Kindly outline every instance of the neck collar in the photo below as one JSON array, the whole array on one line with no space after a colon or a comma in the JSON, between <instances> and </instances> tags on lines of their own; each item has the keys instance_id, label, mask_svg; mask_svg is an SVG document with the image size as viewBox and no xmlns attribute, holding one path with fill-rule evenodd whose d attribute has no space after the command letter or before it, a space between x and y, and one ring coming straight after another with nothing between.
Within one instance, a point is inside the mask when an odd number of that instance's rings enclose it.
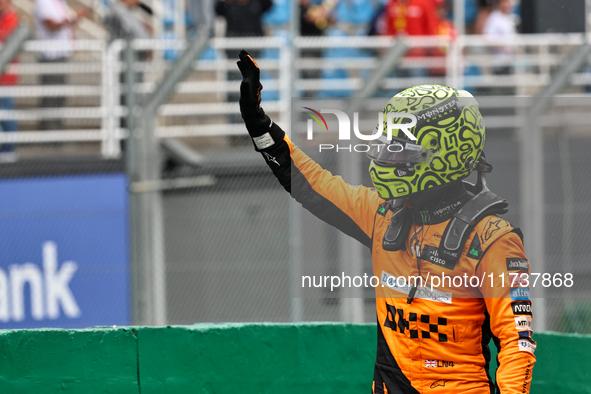
<instances>
[{"instance_id":1,"label":"neck collar","mask_svg":"<svg viewBox=\"0 0 591 394\"><path fill-rule=\"evenodd\" d=\"M443 187L425 191L416 196L407 199L407 206L411 207L414 224L436 224L441 223L451 218L462 206L473 197L466 191L462 182L457 181Z\"/></svg>"}]
</instances>

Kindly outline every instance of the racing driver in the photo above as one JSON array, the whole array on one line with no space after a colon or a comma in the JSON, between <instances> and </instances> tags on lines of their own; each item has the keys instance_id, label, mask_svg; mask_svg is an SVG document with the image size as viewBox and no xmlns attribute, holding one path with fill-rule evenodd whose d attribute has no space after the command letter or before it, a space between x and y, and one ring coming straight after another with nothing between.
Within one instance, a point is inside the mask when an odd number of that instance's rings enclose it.
<instances>
[{"instance_id":1,"label":"racing driver","mask_svg":"<svg viewBox=\"0 0 591 394\"><path fill-rule=\"evenodd\" d=\"M359 241L371 250L374 275L380 278L381 286L376 287L378 342L372 393L476 393L529 393L536 345L532 338L532 309L528 285L529 263L524 253L521 231L498 216L506 212L507 202L488 190L483 174L493 169L484 158L485 126L477 102L468 92L438 85L422 85L409 88L395 95L387 104L383 112L383 122L375 131L384 133L367 153L371 161L369 169L375 189L347 184L343 179L322 168L292 143L282 129L267 116L260 105L260 69L247 51L241 51L238 65L242 74L240 110L256 150L260 152L283 187L304 207L319 218ZM388 123L401 113L415 115L417 123L406 130L395 130L387 135ZM489 373L490 351L488 344L492 339L498 351L498 367L494 383ZM476 185L463 181L474 169L478 174ZM443 274L450 279L432 287ZM410 277L422 279L411 283ZM407 284L399 278L409 278Z\"/></svg>"}]
</instances>

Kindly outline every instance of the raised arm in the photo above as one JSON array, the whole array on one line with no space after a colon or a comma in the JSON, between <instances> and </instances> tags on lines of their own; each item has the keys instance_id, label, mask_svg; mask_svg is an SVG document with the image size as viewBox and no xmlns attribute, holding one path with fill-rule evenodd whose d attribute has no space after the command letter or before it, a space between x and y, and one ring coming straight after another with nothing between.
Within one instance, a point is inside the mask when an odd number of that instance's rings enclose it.
<instances>
[{"instance_id":1,"label":"raised arm","mask_svg":"<svg viewBox=\"0 0 591 394\"><path fill-rule=\"evenodd\" d=\"M375 214L380 204L384 202L375 191L363 186L353 186L346 183L341 177L333 175L315 162L291 142L283 130L266 115L261 105L260 93L262 89L260 81L260 70L254 59L245 51L241 51L238 65L242 74L240 105L241 114L256 150L262 154L271 169L283 187L305 208L322 220L358 240L363 244L371 248L372 231Z\"/></svg>"}]
</instances>

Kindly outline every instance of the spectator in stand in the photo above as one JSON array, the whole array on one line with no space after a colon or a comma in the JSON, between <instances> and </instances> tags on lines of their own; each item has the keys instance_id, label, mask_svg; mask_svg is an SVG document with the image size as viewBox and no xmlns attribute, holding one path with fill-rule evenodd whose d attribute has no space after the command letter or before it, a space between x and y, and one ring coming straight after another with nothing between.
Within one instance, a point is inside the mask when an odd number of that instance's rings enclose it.
<instances>
[{"instance_id":1,"label":"spectator in stand","mask_svg":"<svg viewBox=\"0 0 591 394\"><path fill-rule=\"evenodd\" d=\"M385 13L384 35L397 35L402 34L410 36L428 36L437 34L437 16L434 5L432 0L390 0L386 6ZM420 48L416 48L410 51L416 55L423 55L424 51Z\"/></svg>"},{"instance_id":2,"label":"spectator in stand","mask_svg":"<svg viewBox=\"0 0 591 394\"><path fill-rule=\"evenodd\" d=\"M110 41L121 38L126 39L146 39L150 37L151 27L149 24L149 19L152 15L152 10L143 4L138 0L116 0L111 5L109 13L105 17L104 23L110 35ZM146 53L142 56L146 57Z\"/></svg>"},{"instance_id":3,"label":"spectator in stand","mask_svg":"<svg viewBox=\"0 0 591 394\"><path fill-rule=\"evenodd\" d=\"M441 36L445 36L455 38L457 34L454 24L448 19L449 9L449 5L448 0L432 0L436 8L437 20L437 35Z\"/></svg>"},{"instance_id":4,"label":"spectator in stand","mask_svg":"<svg viewBox=\"0 0 591 394\"><path fill-rule=\"evenodd\" d=\"M19 24L19 18L12 5L11 0L0 0L0 42L3 43L10 37ZM14 151L14 144L2 144L0 147L0 162L12 162L16 161L17 157ZM14 120L0 119L0 132L15 132L17 129L17 122ZM18 83L17 75L6 72L0 78L0 86L14 86ZM11 97L0 97L0 110L14 110L14 99Z\"/></svg>"},{"instance_id":5,"label":"spectator in stand","mask_svg":"<svg viewBox=\"0 0 591 394\"><path fill-rule=\"evenodd\" d=\"M473 27L473 34L482 35L484 30L484 27L489 16L492 11L492 8L490 4L490 0L479 0L479 10L475 21Z\"/></svg>"},{"instance_id":6,"label":"spectator in stand","mask_svg":"<svg viewBox=\"0 0 591 394\"><path fill-rule=\"evenodd\" d=\"M217 0L215 7L216 14L223 17L226 21L226 37L259 37L264 36L262 21L262 16L272 7L272 0ZM238 81L242 80L241 74L233 67L227 73L227 81ZM227 49L226 54L228 59L237 59L239 56L240 49ZM242 120L239 114L233 114L228 117L229 123L241 123ZM228 94L227 98L228 102L238 102L239 98L239 93L232 92ZM241 144L244 140L249 143L247 139L234 137L230 139L234 143ZM255 58L259 56L260 51L256 50L250 50Z\"/></svg>"},{"instance_id":7,"label":"spectator in stand","mask_svg":"<svg viewBox=\"0 0 591 394\"><path fill-rule=\"evenodd\" d=\"M383 35L433 36L437 34L437 17L434 4L432 0L390 0L387 4L384 13ZM396 76L406 78L410 77L415 78L423 77L427 74L427 70L422 67L414 67L409 69L400 69L396 71ZM411 48L407 53L407 57L423 57L428 55L428 51L420 47ZM420 81L410 81L404 85L420 84ZM386 94L391 96L393 91Z\"/></svg>"},{"instance_id":8,"label":"spectator in stand","mask_svg":"<svg viewBox=\"0 0 591 394\"><path fill-rule=\"evenodd\" d=\"M215 7L216 13L226 19L226 37L259 37L264 35L261 18L263 14L271 8L272 4L272 0L218 0ZM240 50L235 50L237 57Z\"/></svg>"},{"instance_id":9,"label":"spectator in stand","mask_svg":"<svg viewBox=\"0 0 591 394\"><path fill-rule=\"evenodd\" d=\"M323 1L319 4L315 4L310 0L300 0L300 24L301 28L300 33L303 36L321 36L330 25L334 24L334 18L333 13L335 8L340 0L327 0Z\"/></svg>"},{"instance_id":10,"label":"spectator in stand","mask_svg":"<svg viewBox=\"0 0 591 394\"><path fill-rule=\"evenodd\" d=\"M38 60L42 63L60 63L67 62L72 54L71 42L74 38L73 26L82 18L91 12L89 8L85 7L74 10L70 9L65 0L35 0L34 19L37 39L48 42L48 47L38 53ZM41 79L41 85L63 85L67 82L64 74L42 74ZM46 96L42 98L40 106L43 108L50 108L63 107L65 104L65 97L54 96L50 98ZM61 119L46 119L42 121L39 126L39 130L62 129L62 124ZM57 41L67 43L58 48L52 44Z\"/></svg>"},{"instance_id":11,"label":"spectator in stand","mask_svg":"<svg viewBox=\"0 0 591 394\"><path fill-rule=\"evenodd\" d=\"M328 19L324 18L324 13L320 14L314 11L320 6L315 6L311 4L311 0L300 0L300 34L303 36L322 36L326 27L328 26Z\"/></svg>"},{"instance_id":12,"label":"spectator in stand","mask_svg":"<svg viewBox=\"0 0 591 394\"><path fill-rule=\"evenodd\" d=\"M376 36L382 34L385 30L385 16L386 4L382 4L378 3L378 7L371 21L370 20L367 36Z\"/></svg>"},{"instance_id":13,"label":"spectator in stand","mask_svg":"<svg viewBox=\"0 0 591 394\"><path fill-rule=\"evenodd\" d=\"M201 29L208 31L211 36L213 34L215 19L214 4L214 0L187 0L187 12L189 15L192 23L190 29L194 35Z\"/></svg>"},{"instance_id":14,"label":"spectator in stand","mask_svg":"<svg viewBox=\"0 0 591 394\"><path fill-rule=\"evenodd\" d=\"M516 32L515 21L512 12L512 7L511 0L498 0L495 9L487 19L483 29L484 35L495 39L499 39L505 42L513 42L517 33ZM513 59L514 47L510 46L498 46L493 48L492 72L498 75L507 74L511 73L511 63Z\"/></svg>"},{"instance_id":15,"label":"spectator in stand","mask_svg":"<svg viewBox=\"0 0 591 394\"><path fill-rule=\"evenodd\" d=\"M311 0L300 0L300 35L308 37L318 37L323 36L327 28L335 23L332 13L336 4L336 1L329 2L325 2L319 5L313 5ZM300 51L300 58L313 58L318 59L322 58L322 50L317 48L307 48ZM305 69L301 72L303 79L319 79L321 76L321 71L318 69ZM304 92L304 97L312 97L317 92L313 91L311 92Z\"/></svg>"}]
</instances>

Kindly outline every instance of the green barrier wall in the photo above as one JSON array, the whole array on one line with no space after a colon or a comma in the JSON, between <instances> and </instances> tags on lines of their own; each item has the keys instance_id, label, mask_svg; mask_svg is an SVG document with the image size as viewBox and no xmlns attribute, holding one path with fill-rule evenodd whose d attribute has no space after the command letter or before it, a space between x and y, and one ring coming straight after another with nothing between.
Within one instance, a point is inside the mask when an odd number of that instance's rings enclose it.
<instances>
[{"instance_id":1,"label":"green barrier wall","mask_svg":"<svg viewBox=\"0 0 591 394\"><path fill-rule=\"evenodd\" d=\"M370 393L376 342L376 325L324 324L202 324L192 326L154 328L150 327L99 328L83 330L60 330L56 329L0 331L0 393L82 393L86 394L105 393L169 394L202 393L272 393L293 394L338 393ZM588 358L591 353L591 336L542 333L533 335L538 344L536 355L538 360L534 369L532 393L591 393Z\"/></svg>"}]
</instances>

